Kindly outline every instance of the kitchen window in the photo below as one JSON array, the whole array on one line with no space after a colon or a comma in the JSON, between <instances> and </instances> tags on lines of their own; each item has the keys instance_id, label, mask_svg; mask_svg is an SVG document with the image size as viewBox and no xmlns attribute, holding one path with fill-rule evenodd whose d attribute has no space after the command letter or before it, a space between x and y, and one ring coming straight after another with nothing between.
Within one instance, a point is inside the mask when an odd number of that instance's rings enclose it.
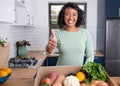
<instances>
[{"instance_id":1,"label":"kitchen window","mask_svg":"<svg viewBox=\"0 0 120 86\"><path fill-rule=\"evenodd\" d=\"M54 29L59 28L58 23L57 25L57 20L59 12L61 8L65 3L49 3L49 25L50 29ZM82 26L82 27L86 27L86 14L87 4L85 3L78 3L79 7L84 11L84 20L85 18L84 22L85 21L83 25Z\"/></svg>"}]
</instances>

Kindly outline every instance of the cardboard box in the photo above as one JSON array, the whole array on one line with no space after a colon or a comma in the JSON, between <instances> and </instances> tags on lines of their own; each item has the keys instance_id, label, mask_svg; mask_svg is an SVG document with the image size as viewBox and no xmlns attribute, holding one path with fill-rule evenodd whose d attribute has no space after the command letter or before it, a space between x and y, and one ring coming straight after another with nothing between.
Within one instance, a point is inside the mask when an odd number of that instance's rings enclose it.
<instances>
[{"instance_id":1,"label":"cardboard box","mask_svg":"<svg viewBox=\"0 0 120 86\"><path fill-rule=\"evenodd\" d=\"M4 67L8 67L8 62L10 51L10 43L5 43L2 45L0 45L0 68Z\"/></svg>"},{"instance_id":2,"label":"cardboard box","mask_svg":"<svg viewBox=\"0 0 120 86\"><path fill-rule=\"evenodd\" d=\"M76 73L82 68L79 66L50 66L46 67L40 67L38 71L37 76L36 75L34 86L41 86L39 85L43 77L48 76L48 75L51 71L55 71L59 73L57 74L62 74L66 75L70 73ZM110 77L109 76L110 75L106 75L108 76L107 83L110 85L108 86L114 86L112 81Z\"/></svg>"}]
</instances>

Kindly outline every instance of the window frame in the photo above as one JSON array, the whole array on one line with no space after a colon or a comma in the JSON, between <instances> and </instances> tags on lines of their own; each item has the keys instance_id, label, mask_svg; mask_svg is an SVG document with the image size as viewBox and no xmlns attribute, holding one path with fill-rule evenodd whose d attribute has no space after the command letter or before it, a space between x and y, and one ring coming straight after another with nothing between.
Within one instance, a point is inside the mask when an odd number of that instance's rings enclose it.
<instances>
[{"instance_id":1,"label":"window frame","mask_svg":"<svg viewBox=\"0 0 120 86\"><path fill-rule=\"evenodd\" d=\"M58 24L52 24L51 18L52 10L51 12L51 7L57 5L55 6L60 5L64 5L66 3L56 3L50 2L49 4L48 2L49 8L48 7L49 11L49 28L50 30L55 28L59 28ZM84 6L84 15L85 13L84 18L85 23L84 21L84 25L81 26L86 27L87 15L87 3L78 3L76 4Z\"/></svg>"}]
</instances>

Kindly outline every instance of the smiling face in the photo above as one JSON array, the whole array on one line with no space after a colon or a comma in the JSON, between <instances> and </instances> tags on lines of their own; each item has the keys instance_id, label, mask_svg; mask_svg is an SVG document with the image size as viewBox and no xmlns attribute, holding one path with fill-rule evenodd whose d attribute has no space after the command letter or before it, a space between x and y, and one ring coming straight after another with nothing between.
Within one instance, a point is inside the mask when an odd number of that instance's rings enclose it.
<instances>
[{"instance_id":1,"label":"smiling face","mask_svg":"<svg viewBox=\"0 0 120 86\"><path fill-rule=\"evenodd\" d=\"M77 10L76 10L72 8L66 8L64 14L64 21L66 25L66 28L75 28L76 27L76 23L78 19L78 14Z\"/></svg>"}]
</instances>

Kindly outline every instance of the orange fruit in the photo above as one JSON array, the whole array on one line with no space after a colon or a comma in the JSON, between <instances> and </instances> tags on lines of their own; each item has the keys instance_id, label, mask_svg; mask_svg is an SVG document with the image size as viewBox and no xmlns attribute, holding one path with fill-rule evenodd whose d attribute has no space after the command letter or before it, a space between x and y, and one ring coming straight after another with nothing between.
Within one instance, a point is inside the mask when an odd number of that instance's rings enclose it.
<instances>
[{"instance_id":1,"label":"orange fruit","mask_svg":"<svg viewBox=\"0 0 120 86\"><path fill-rule=\"evenodd\" d=\"M7 76L8 74L6 71L2 70L0 70L0 78Z\"/></svg>"},{"instance_id":2,"label":"orange fruit","mask_svg":"<svg viewBox=\"0 0 120 86\"><path fill-rule=\"evenodd\" d=\"M86 76L84 72L80 71L76 74L76 77L80 80L78 81L83 82L86 78Z\"/></svg>"},{"instance_id":3,"label":"orange fruit","mask_svg":"<svg viewBox=\"0 0 120 86\"><path fill-rule=\"evenodd\" d=\"M12 69L10 68L4 67L0 69L3 70L7 72L7 74L11 74L12 73Z\"/></svg>"}]
</instances>

